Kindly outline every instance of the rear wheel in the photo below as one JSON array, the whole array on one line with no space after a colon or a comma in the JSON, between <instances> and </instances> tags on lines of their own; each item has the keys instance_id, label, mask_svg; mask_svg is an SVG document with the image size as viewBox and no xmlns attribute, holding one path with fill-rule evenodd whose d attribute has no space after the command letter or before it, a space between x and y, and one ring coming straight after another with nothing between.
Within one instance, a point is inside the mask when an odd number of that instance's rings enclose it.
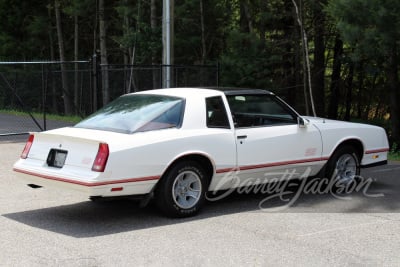
<instances>
[{"instance_id":1,"label":"rear wheel","mask_svg":"<svg viewBox=\"0 0 400 267\"><path fill-rule=\"evenodd\" d=\"M327 170L326 174L329 179L334 179L336 185L342 186L346 186L357 181L359 177L360 171L359 156L358 158L357 151L351 146L344 146L337 149L329 160L327 166Z\"/></svg>"},{"instance_id":2,"label":"rear wheel","mask_svg":"<svg viewBox=\"0 0 400 267\"><path fill-rule=\"evenodd\" d=\"M156 202L159 208L167 215L173 217L187 217L195 215L200 209L204 203L207 180L206 173L201 165L193 161L183 161L174 165L162 179L159 184L156 193Z\"/></svg>"}]
</instances>

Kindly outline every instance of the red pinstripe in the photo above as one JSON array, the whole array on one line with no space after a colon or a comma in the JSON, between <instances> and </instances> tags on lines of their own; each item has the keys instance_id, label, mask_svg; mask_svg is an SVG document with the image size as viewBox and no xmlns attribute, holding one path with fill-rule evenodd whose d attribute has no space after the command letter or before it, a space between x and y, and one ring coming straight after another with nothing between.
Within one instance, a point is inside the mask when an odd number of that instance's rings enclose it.
<instances>
[{"instance_id":1,"label":"red pinstripe","mask_svg":"<svg viewBox=\"0 0 400 267\"><path fill-rule=\"evenodd\" d=\"M387 152L389 151L389 148L381 148L383 149L379 149L369 150L365 151L365 154L370 154L374 153Z\"/></svg>"},{"instance_id":2,"label":"red pinstripe","mask_svg":"<svg viewBox=\"0 0 400 267\"><path fill-rule=\"evenodd\" d=\"M273 167L287 165L298 164L310 162L315 162L327 160L329 159L328 157L325 157L321 158L316 158L297 160L287 161L270 163L254 165L249 165L243 166L236 168L230 168L220 169L215 172L217 173L221 173L233 171L242 170L246 170L262 168Z\"/></svg>"},{"instance_id":3,"label":"red pinstripe","mask_svg":"<svg viewBox=\"0 0 400 267\"><path fill-rule=\"evenodd\" d=\"M139 182L152 180L156 180L160 179L160 176L153 176L134 178L125 179L109 181L99 182L94 182L92 183L73 180L46 175L36 173L16 168L13 168L14 171L22 173L39 177L46 179L51 180L69 183L74 184L91 187L96 186L108 185L122 183L135 182Z\"/></svg>"},{"instance_id":4,"label":"red pinstripe","mask_svg":"<svg viewBox=\"0 0 400 267\"><path fill-rule=\"evenodd\" d=\"M46 175L36 173L16 168L13 168L14 171L43 178L46 179L74 184L91 187L96 186L108 185L121 183L138 182L154 180L159 180L162 176L153 176L133 178L109 181L99 182L95 182L91 183L78 181ZM243 166L236 168L228 168L220 169L216 170L216 173L222 173L240 170L248 170L253 169L273 167L287 165L298 164L312 162L324 161L329 159L329 157L323 157L319 158L316 158L297 160L286 161L270 163L253 165L249 165ZM389 151L389 148L383 148L381 149L377 149L365 151L365 154L369 154Z\"/></svg>"}]
</instances>

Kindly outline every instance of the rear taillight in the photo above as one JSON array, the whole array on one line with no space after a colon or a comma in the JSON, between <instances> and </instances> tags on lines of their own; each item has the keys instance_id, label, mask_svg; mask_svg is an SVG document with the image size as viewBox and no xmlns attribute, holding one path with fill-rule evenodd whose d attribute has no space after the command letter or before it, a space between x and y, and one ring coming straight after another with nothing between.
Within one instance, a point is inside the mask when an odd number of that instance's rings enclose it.
<instances>
[{"instance_id":1,"label":"rear taillight","mask_svg":"<svg viewBox=\"0 0 400 267\"><path fill-rule=\"evenodd\" d=\"M100 143L99 146L97 154L92 167L92 171L100 172L104 172L107 162L109 154L109 149L108 144L104 143Z\"/></svg>"},{"instance_id":2,"label":"rear taillight","mask_svg":"<svg viewBox=\"0 0 400 267\"><path fill-rule=\"evenodd\" d=\"M27 141L20 157L23 159L26 159L28 156L30 150L33 143L34 137L34 135L30 135Z\"/></svg>"}]
</instances>

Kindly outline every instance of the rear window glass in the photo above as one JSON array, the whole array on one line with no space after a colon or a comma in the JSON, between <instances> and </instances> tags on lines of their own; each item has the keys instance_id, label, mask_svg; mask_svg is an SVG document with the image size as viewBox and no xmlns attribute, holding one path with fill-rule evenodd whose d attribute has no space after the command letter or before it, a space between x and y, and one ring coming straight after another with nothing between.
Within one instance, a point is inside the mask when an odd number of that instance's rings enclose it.
<instances>
[{"instance_id":1,"label":"rear window glass","mask_svg":"<svg viewBox=\"0 0 400 267\"><path fill-rule=\"evenodd\" d=\"M139 94L123 95L79 123L74 126L78 128L84 128L95 129L125 133L130 133L154 130L170 128L176 127L180 127L182 120L185 100L181 98L168 96Z\"/></svg>"}]
</instances>

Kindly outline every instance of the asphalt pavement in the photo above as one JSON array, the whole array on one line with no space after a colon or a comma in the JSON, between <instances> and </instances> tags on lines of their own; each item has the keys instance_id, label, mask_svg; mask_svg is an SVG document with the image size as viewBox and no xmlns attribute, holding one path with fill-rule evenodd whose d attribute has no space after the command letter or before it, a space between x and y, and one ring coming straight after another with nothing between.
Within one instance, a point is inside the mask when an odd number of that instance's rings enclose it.
<instances>
[{"instance_id":1,"label":"asphalt pavement","mask_svg":"<svg viewBox=\"0 0 400 267\"><path fill-rule=\"evenodd\" d=\"M336 196L328 192L321 194L311 192L310 188L302 191L289 207L285 207L296 194L280 196L273 193L244 194L234 193L216 202L208 202L198 216L186 219L171 219L163 217L153 205L141 209L135 202L127 200L94 203L78 193L47 188L32 189L16 178L11 168L25 145L19 140L0 140L0 236L0 266L273 266L400 266L400 180L400 163L392 162L388 165L362 170L362 176L372 181L366 191L359 190L350 194Z\"/></svg>"}]
</instances>

